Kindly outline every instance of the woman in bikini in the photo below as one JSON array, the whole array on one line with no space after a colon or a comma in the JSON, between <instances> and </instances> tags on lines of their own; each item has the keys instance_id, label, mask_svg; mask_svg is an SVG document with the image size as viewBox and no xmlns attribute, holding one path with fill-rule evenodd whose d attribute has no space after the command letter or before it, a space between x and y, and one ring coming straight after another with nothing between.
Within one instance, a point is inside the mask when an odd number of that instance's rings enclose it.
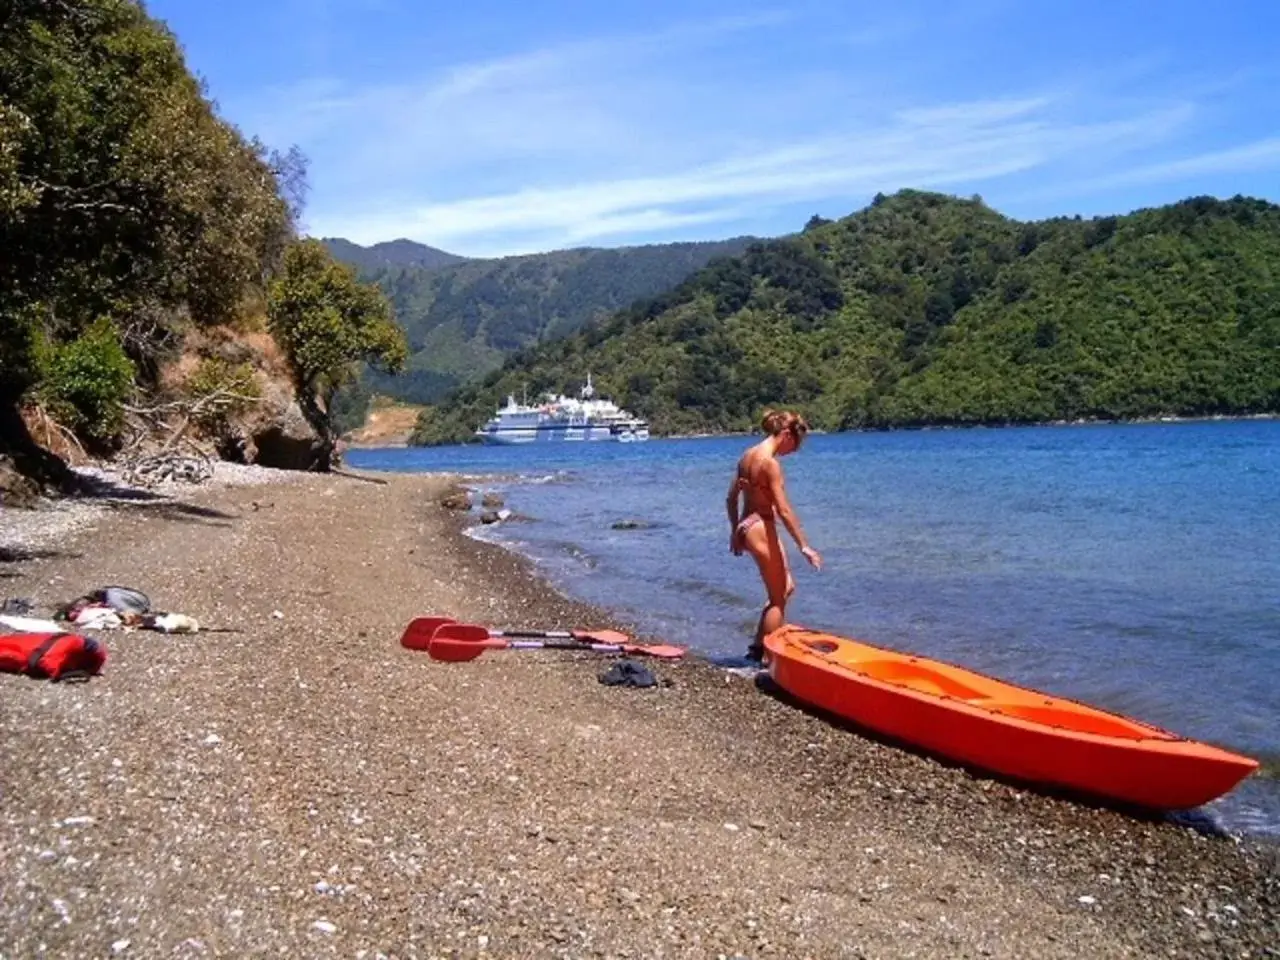
<instances>
[{"instance_id":1,"label":"woman in bikini","mask_svg":"<svg viewBox=\"0 0 1280 960\"><path fill-rule=\"evenodd\" d=\"M778 458L794 452L799 448L808 429L807 423L795 413L765 411L761 426L767 437L743 453L726 500L731 530L730 549L733 555L749 552L756 561L769 598L759 620L755 638L748 651L748 658L762 660L764 637L783 625L786 602L795 590L785 549L778 535L776 520L779 516L802 553L815 569L821 569L822 558L808 543L786 495L782 470ZM740 515L739 494L745 495L745 513Z\"/></svg>"}]
</instances>

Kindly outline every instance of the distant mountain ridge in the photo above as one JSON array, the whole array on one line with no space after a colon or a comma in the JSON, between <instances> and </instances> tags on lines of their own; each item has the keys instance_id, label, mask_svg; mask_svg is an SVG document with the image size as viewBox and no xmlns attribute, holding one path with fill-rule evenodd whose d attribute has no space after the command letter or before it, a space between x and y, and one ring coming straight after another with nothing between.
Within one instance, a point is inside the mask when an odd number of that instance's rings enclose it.
<instances>
[{"instance_id":1,"label":"distant mountain ridge","mask_svg":"<svg viewBox=\"0 0 1280 960\"><path fill-rule=\"evenodd\" d=\"M463 262L469 259L429 246L406 239L399 239L382 242L366 247L342 238L322 238L321 241L336 259L354 266L361 271L375 270L392 267L413 267L432 270Z\"/></svg>"},{"instance_id":2,"label":"distant mountain ridge","mask_svg":"<svg viewBox=\"0 0 1280 960\"><path fill-rule=\"evenodd\" d=\"M735 431L750 429L766 405L799 408L818 429L843 429L1280 413L1280 206L1256 199L1199 197L1119 216L1017 222L974 199L904 189L836 222L815 219L798 234L750 246L743 255L711 264L671 289L553 343L531 346L421 415L416 443L466 441L507 393L575 390L588 368L600 393L649 420L656 434Z\"/></svg>"},{"instance_id":3,"label":"distant mountain ridge","mask_svg":"<svg viewBox=\"0 0 1280 960\"><path fill-rule=\"evenodd\" d=\"M364 388L415 403L435 403L461 384L497 368L516 351L564 337L635 302L670 289L713 260L741 254L756 238L740 237L727 240L646 245L616 248L577 248L493 259L467 259L405 240L364 247L333 237L324 241L335 257L356 267L362 279L378 283L393 303L397 321L405 329L412 353L405 373L395 377L365 374Z\"/></svg>"}]
</instances>

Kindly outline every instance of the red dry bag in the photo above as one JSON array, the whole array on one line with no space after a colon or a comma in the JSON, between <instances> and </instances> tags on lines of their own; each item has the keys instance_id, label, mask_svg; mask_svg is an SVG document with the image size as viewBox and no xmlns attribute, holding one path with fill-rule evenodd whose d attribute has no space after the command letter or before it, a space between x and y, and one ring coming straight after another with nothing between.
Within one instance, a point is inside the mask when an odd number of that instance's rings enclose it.
<instances>
[{"instance_id":1,"label":"red dry bag","mask_svg":"<svg viewBox=\"0 0 1280 960\"><path fill-rule=\"evenodd\" d=\"M54 682L73 678L86 678L100 673L106 658L106 651L96 639L68 633L19 633L15 634L0 634L0 672L23 673L36 678L48 678Z\"/></svg>"}]
</instances>

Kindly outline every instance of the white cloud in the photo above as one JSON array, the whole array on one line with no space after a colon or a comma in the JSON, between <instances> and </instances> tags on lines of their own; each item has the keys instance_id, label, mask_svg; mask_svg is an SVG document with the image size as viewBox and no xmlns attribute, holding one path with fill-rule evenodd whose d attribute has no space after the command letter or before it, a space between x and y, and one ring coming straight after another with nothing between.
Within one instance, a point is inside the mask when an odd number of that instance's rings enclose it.
<instances>
[{"instance_id":1,"label":"white cloud","mask_svg":"<svg viewBox=\"0 0 1280 960\"><path fill-rule=\"evenodd\" d=\"M1095 190L1163 181L1178 181L1200 176L1267 170L1280 165L1280 137L1265 139L1228 149L1206 152L1188 157L1139 166L1110 176L1092 179L1085 184L1076 185L1077 189L1084 187Z\"/></svg>"},{"instance_id":2,"label":"white cloud","mask_svg":"<svg viewBox=\"0 0 1280 960\"><path fill-rule=\"evenodd\" d=\"M527 188L476 197L319 219L320 233L345 236L362 243L397 236L431 238L431 242L468 250L478 243L487 249L512 244L523 250L530 237L558 237L571 242L737 219L745 207L836 197L852 198L906 186L935 187L976 183L1039 167L1084 149L1149 142L1164 135L1187 117L1183 107L1124 120L1089 124L1054 123L1043 114L1049 103L1041 100L959 103L907 112L875 128L840 137L788 145L653 176L598 180L542 189Z\"/></svg>"},{"instance_id":3,"label":"white cloud","mask_svg":"<svg viewBox=\"0 0 1280 960\"><path fill-rule=\"evenodd\" d=\"M1207 151L1173 159L1144 163L1100 176L1064 178L1049 185L1020 192L1008 199L1015 203L1041 202L1070 197L1082 197L1122 188L1188 181L1203 177L1215 177L1221 182L1218 193L1237 193L1237 187L1231 185L1230 176L1280 168L1280 137L1263 139L1221 150Z\"/></svg>"},{"instance_id":4,"label":"white cloud","mask_svg":"<svg viewBox=\"0 0 1280 960\"><path fill-rule=\"evenodd\" d=\"M1170 143L1189 128L1197 109L1189 98L1116 99L1097 80L1083 85L1063 76L1054 87L943 98L927 96L913 86L913 65L892 53L883 63L875 57L878 28L833 36L827 61L809 33L792 37L787 15L772 12L686 24L635 35L588 38L455 65L412 79L362 85L331 78L310 80L262 98L249 126L273 144L299 143L312 159L313 203L307 218L316 234L345 236L363 244L404 236L472 255L518 252L753 222L792 203L849 203L906 186L958 191L1034 177L1066 183L1121 168L1105 177L1117 184L1186 177L1209 165L1275 164L1280 140L1123 172L1128 156ZM888 23L885 38L912 26ZM773 58L790 41L790 59ZM850 59L850 43L868 45Z\"/></svg>"},{"instance_id":5,"label":"white cloud","mask_svg":"<svg viewBox=\"0 0 1280 960\"><path fill-rule=\"evenodd\" d=\"M364 85L344 83L334 78L313 79L269 92L243 108L251 126L272 143L300 143L324 161L324 169L346 174L356 182L376 171L381 179L421 176L540 157L618 164L632 158L638 166L651 151L671 152L671 136L653 137L654 128L672 120L673 107L700 102L715 110L723 94L722 80L701 91L683 66L692 52L705 53L741 34L783 22L777 13L683 25L641 35L584 40L453 66L418 79Z\"/></svg>"}]
</instances>

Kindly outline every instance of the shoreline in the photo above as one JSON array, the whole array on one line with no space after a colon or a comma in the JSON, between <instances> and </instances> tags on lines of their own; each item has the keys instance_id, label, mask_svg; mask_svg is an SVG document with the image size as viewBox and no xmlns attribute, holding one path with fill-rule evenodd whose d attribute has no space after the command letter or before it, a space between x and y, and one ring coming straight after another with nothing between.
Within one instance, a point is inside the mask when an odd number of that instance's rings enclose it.
<instances>
[{"instance_id":1,"label":"shoreline","mask_svg":"<svg viewBox=\"0 0 1280 960\"><path fill-rule=\"evenodd\" d=\"M881 427L858 427L841 430L810 429L809 436L862 433L866 434L947 430L1008 429L1047 427L1099 426L1128 426L1170 423L1201 423L1275 421L1280 420L1280 412L1250 414L1178 415L1155 415L1131 418L1091 418L998 422L904 424ZM702 432L651 435L653 440L716 439L761 436L758 429L744 431ZM485 446L481 440L475 439L457 443L414 444L410 441L402 444L376 445L351 445L350 449L365 451L391 449Z\"/></svg>"},{"instance_id":2,"label":"shoreline","mask_svg":"<svg viewBox=\"0 0 1280 960\"><path fill-rule=\"evenodd\" d=\"M3 563L6 595L48 597L118 581L144 589L156 604L241 633L180 636L107 632L107 675L73 687L3 676L0 857L16 867L0 884L0 941L24 956L45 941L52 956L102 955L125 939L127 955L198 954L193 939L220 952L290 948L295 953L381 951L388 955L615 956L644 943L646 955L899 955L912 949L951 956L1261 956L1280 931L1280 845L1203 834L1005 785L863 737L798 708L705 661L647 665L671 685L648 690L603 687L595 677L608 663L593 654L492 652L469 664L438 664L398 646L396 635L409 616L442 613L499 627L631 627L555 591L527 558L467 534L468 517L439 506L460 476L361 472L345 476L296 475L279 484L182 491L177 506L124 505L107 511L58 555Z\"/></svg>"}]
</instances>

